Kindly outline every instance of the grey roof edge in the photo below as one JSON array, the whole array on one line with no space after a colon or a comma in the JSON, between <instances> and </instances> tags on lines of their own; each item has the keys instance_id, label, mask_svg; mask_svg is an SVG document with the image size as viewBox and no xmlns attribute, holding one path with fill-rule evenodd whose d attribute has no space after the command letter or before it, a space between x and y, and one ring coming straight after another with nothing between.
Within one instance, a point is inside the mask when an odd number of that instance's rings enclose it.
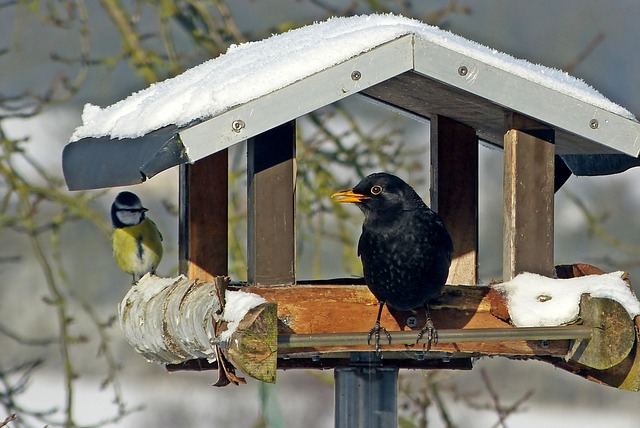
<instances>
[{"instance_id":1,"label":"grey roof edge","mask_svg":"<svg viewBox=\"0 0 640 428\"><path fill-rule=\"evenodd\" d=\"M180 136L188 150L190 156L194 161L253 137L274 127L302 116L324 106L340 100L402 73L413 69L413 35L405 35L380 45L349 59L248 102L230 109L216 116L203 121L196 125L180 131Z\"/></svg>"},{"instance_id":2,"label":"grey roof edge","mask_svg":"<svg viewBox=\"0 0 640 428\"><path fill-rule=\"evenodd\" d=\"M139 138L123 139L112 139L108 137L92 138L86 138L69 143L63 150L62 157L63 174L69 190L86 190L138 184L164 170L177 165L190 162L186 150L179 137L178 130L175 126L169 126L153 132Z\"/></svg>"},{"instance_id":3,"label":"grey roof edge","mask_svg":"<svg viewBox=\"0 0 640 428\"><path fill-rule=\"evenodd\" d=\"M640 159L623 154L595 154L591 155L562 155L560 156L572 173L577 176L590 176L607 175L620 173L634 167L640 166Z\"/></svg>"},{"instance_id":4,"label":"grey roof edge","mask_svg":"<svg viewBox=\"0 0 640 428\"><path fill-rule=\"evenodd\" d=\"M635 158L640 157L640 123L585 102L486 63L440 45L415 37L415 72L486 99L510 110L517 112L553 126ZM464 67L465 73L459 73L460 67Z\"/></svg>"}]
</instances>

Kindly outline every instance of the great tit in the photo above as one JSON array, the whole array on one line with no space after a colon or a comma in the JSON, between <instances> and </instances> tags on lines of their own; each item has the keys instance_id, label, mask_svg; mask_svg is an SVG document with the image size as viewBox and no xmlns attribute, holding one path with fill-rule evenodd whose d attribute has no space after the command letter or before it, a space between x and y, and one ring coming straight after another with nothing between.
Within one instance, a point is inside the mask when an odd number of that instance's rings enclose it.
<instances>
[{"instance_id":1,"label":"great tit","mask_svg":"<svg viewBox=\"0 0 640 428\"><path fill-rule=\"evenodd\" d=\"M154 273L163 255L162 236L154 222L144 216L148 209L143 207L138 196L131 192L125 191L117 195L111 207L111 216L113 228L112 242L114 258L120 268L133 276L133 284L148 272Z\"/></svg>"}]
</instances>

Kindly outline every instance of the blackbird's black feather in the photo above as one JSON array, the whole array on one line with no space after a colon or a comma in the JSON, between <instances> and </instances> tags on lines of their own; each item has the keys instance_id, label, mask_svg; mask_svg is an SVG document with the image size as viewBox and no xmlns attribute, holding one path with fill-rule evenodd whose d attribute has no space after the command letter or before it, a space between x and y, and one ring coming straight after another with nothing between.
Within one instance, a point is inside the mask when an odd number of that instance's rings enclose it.
<instances>
[{"instance_id":1,"label":"blackbird's black feather","mask_svg":"<svg viewBox=\"0 0 640 428\"><path fill-rule=\"evenodd\" d=\"M376 173L368 176L351 190L339 192L334 195L342 197L341 202L353 202L364 212L364 223L358 245L358 254L362 261L365 281L371 291L381 304L376 323L369 337L374 333L378 352L380 331L384 331L390 341L390 336L380 324L380 312L384 303L392 308L405 311L424 306L427 311L427 322L418 339L427 331L429 343L437 341L437 333L428 315L428 302L440 294L447 278L453 251L452 240L439 216L426 205L412 187L396 176L385 173Z\"/></svg>"},{"instance_id":2,"label":"blackbird's black feather","mask_svg":"<svg viewBox=\"0 0 640 428\"><path fill-rule=\"evenodd\" d=\"M365 280L372 293L382 302L395 309L408 310L422 306L441 293L448 275L453 249L452 240L439 216L426 205L412 187L396 176L384 173L376 173L364 178L352 191L369 197L356 204L365 215L361 237L358 244L358 253L362 261ZM373 195L370 190L377 185L383 189L379 194Z\"/></svg>"}]
</instances>

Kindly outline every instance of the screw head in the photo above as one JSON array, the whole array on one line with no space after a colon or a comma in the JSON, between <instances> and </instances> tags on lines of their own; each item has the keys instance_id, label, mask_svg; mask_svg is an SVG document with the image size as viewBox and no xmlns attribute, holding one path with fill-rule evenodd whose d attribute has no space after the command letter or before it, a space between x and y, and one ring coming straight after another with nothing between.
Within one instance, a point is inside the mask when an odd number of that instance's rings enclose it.
<instances>
[{"instance_id":1,"label":"screw head","mask_svg":"<svg viewBox=\"0 0 640 428\"><path fill-rule=\"evenodd\" d=\"M246 125L244 121L239 119L235 120L234 120L231 125L232 131L238 133L243 129L244 129Z\"/></svg>"},{"instance_id":2,"label":"screw head","mask_svg":"<svg viewBox=\"0 0 640 428\"><path fill-rule=\"evenodd\" d=\"M412 328L417 326L417 318L414 316L409 316L406 320L406 324L407 326Z\"/></svg>"},{"instance_id":3,"label":"screw head","mask_svg":"<svg viewBox=\"0 0 640 428\"><path fill-rule=\"evenodd\" d=\"M466 66L463 65L459 67L458 70L457 69L459 75L464 77L465 76L467 75L469 70L468 69Z\"/></svg>"},{"instance_id":4,"label":"screw head","mask_svg":"<svg viewBox=\"0 0 640 428\"><path fill-rule=\"evenodd\" d=\"M355 81L360 80L362 76L361 72L357 70L354 70L351 74L351 79Z\"/></svg>"},{"instance_id":5,"label":"screw head","mask_svg":"<svg viewBox=\"0 0 640 428\"><path fill-rule=\"evenodd\" d=\"M592 129L597 129L599 127L599 123L597 119L591 119L589 123L589 127Z\"/></svg>"},{"instance_id":6,"label":"screw head","mask_svg":"<svg viewBox=\"0 0 640 428\"><path fill-rule=\"evenodd\" d=\"M544 294L537 296L537 300L542 303L546 302L552 299L552 296Z\"/></svg>"}]
</instances>

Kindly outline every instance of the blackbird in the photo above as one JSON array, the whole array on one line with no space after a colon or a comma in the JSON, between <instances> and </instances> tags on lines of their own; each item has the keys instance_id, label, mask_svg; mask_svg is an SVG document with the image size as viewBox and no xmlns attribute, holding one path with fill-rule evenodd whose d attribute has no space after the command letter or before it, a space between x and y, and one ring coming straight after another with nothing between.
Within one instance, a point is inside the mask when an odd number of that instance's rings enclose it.
<instances>
[{"instance_id":1,"label":"blackbird","mask_svg":"<svg viewBox=\"0 0 640 428\"><path fill-rule=\"evenodd\" d=\"M452 240L439 216L427 206L413 188L397 176L381 172L369 175L352 189L334 193L331 198L338 197L338 202L353 202L364 212L364 222L358 245L358 254L362 260L365 283L379 302L379 309L374 327L369 332L368 341L375 337L376 352L380 351L380 331L384 332L391 344L391 337L384 327L380 327L380 318L384 304L394 309L404 311L424 306L428 320L418 336L418 342L426 332L429 345L437 342L437 333L428 313L428 302L440 294L447 278L453 251Z\"/></svg>"}]
</instances>

